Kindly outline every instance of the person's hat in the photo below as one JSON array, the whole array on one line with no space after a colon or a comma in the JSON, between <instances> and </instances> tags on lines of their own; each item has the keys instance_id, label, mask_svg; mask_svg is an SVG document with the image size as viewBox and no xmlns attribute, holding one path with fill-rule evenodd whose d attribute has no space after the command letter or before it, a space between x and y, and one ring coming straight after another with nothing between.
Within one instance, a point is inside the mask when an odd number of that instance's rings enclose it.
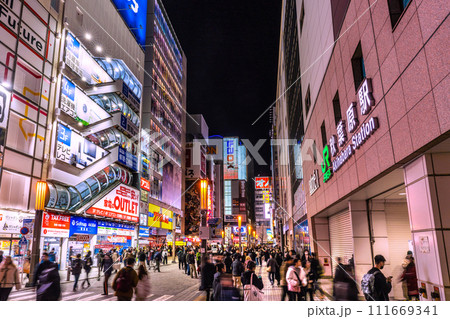
<instances>
[{"instance_id":1,"label":"person's hat","mask_svg":"<svg viewBox=\"0 0 450 319\"><path fill-rule=\"evenodd\" d=\"M408 252L407 250L407 255L413 255L413 252L409 250Z\"/></svg>"}]
</instances>

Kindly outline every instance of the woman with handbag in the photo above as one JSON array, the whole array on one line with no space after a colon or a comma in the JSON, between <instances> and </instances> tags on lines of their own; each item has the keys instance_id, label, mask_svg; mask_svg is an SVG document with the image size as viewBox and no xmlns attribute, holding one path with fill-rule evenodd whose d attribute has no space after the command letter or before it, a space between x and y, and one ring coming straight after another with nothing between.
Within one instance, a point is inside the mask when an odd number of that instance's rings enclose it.
<instances>
[{"instance_id":1,"label":"woman with handbag","mask_svg":"<svg viewBox=\"0 0 450 319\"><path fill-rule=\"evenodd\" d=\"M18 269L14 263L13 264L12 259L10 256L6 256L0 265L0 301L7 301L7 300L12 289L15 286L18 291L21 287L19 273Z\"/></svg>"},{"instance_id":2,"label":"woman with handbag","mask_svg":"<svg viewBox=\"0 0 450 319\"><path fill-rule=\"evenodd\" d=\"M242 284L244 288L244 301L263 301L263 294L261 290L265 287L264 286L261 278L255 274L256 264L252 261L247 262L247 271L244 272L241 277Z\"/></svg>"},{"instance_id":3,"label":"woman with handbag","mask_svg":"<svg viewBox=\"0 0 450 319\"><path fill-rule=\"evenodd\" d=\"M307 279L306 274L304 270L301 266L301 259L294 259L293 265L288 268L286 275L286 280L288 285L288 289L289 301L298 301L303 300L302 295L302 287L305 287L307 284Z\"/></svg>"}]
</instances>

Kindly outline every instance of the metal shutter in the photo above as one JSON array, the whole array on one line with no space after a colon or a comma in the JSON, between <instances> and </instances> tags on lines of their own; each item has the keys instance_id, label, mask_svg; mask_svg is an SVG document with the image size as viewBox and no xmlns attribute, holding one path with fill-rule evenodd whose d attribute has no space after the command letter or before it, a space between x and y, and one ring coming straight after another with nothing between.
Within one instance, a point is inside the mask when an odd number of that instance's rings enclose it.
<instances>
[{"instance_id":1,"label":"metal shutter","mask_svg":"<svg viewBox=\"0 0 450 319\"><path fill-rule=\"evenodd\" d=\"M332 266L333 274L337 264L336 262L338 257L341 257L344 264L348 263L348 260L352 257L353 253L353 235L351 221L351 215L349 211L346 211L329 217L329 222L330 242L332 261Z\"/></svg>"},{"instance_id":2,"label":"metal shutter","mask_svg":"<svg viewBox=\"0 0 450 319\"><path fill-rule=\"evenodd\" d=\"M409 221L409 216L406 202L402 203L385 202L385 208L387 229L389 248L389 261L391 273L387 274L393 276L393 289L394 299L403 299L402 285L398 283L398 279L401 275L403 270L402 263L406 254L409 249L408 241L413 239L412 238Z\"/></svg>"}]
</instances>

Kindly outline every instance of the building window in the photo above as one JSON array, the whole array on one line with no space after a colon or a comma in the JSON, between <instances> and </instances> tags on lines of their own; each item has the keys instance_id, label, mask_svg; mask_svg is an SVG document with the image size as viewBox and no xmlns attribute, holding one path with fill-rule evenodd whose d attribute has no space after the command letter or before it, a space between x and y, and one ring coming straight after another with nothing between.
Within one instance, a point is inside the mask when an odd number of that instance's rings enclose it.
<instances>
[{"instance_id":1,"label":"building window","mask_svg":"<svg viewBox=\"0 0 450 319\"><path fill-rule=\"evenodd\" d=\"M304 1L302 4L300 16L300 33L301 35L304 21L305 12L304 7Z\"/></svg>"},{"instance_id":2,"label":"building window","mask_svg":"<svg viewBox=\"0 0 450 319\"><path fill-rule=\"evenodd\" d=\"M404 11L410 2L412 0L388 0L388 4L389 8L391 22L392 28L394 28L401 16Z\"/></svg>"},{"instance_id":3,"label":"building window","mask_svg":"<svg viewBox=\"0 0 450 319\"><path fill-rule=\"evenodd\" d=\"M306 118L308 116L311 105L310 91L310 87L308 85L308 87L305 98L305 114Z\"/></svg>"},{"instance_id":4,"label":"building window","mask_svg":"<svg viewBox=\"0 0 450 319\"><path fill-rule=\"evenodd\" d=\"M354 53L351 61L352 63L353 76L354 78L355 90L357 91L359 87L363 80L366 76L364 63L363 56L361 48L361 43L359 43Z\"/></svg>"},{"instance_id":5,"label":"building window","mask_svg":"<svg viewBox=\"0 0 450 319\"><path fill-rule=\"evenodd\" d=\"M317 163L317 148L316 143L317 142L313 141L313 146L312 144L313 152L313 157L314 163Z\"/></svg>"},{"instance_id":6,"label":"building window","mask_svg":"<svg viewBox=\"0 0 450 319\"><path fill-rule=\"evenodd\" d=\"M333 105L334 116L335 122L336 127L342 118L339 98L339 94L338 91L337 91L332 101Z\"/></svg>"},{"instance_id":7,"label":"building window","mask_svg":"<svg viewBox=\"0 0 450 319\"><path fill-rule=\"evenodd\" d=\"M324 148L327 144L327 138L326 133L325 122L323 121L320 130L321 128L321 132L322 144Z\"/></svg>"}]
</instances>

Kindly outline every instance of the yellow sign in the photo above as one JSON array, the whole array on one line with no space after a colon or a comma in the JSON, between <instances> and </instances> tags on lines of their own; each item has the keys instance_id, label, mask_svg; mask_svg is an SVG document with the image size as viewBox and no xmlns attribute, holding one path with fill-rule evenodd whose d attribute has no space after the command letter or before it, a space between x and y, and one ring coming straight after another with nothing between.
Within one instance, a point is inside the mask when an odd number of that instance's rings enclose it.
<instances>
[{"instance_id":1,"label":"yellow sign","mask_svg":"<svg viewBox=\"0 0 450 319\"><path fill-rule=\"evenodd\" d=\"M153 227L160 228L161 214L161 209L159 206L151 204L149 204L148 224L149 227Z\"/></svg>"},{"instance_id":2,"label":"yellow sign","mask_svg":"<svg viewBox=\"0 0 450 319\"><path fill-rule=\"evenodd\" d=\"M169 210L165 209L162 209L161 224L161 228L166 229L172 230L173 226L172 227L173 221L173 212Z\"/></svg>"},{"instance_id":3,"label":"yellow sign","mask_svg":"<svg viewBox=\"0 0 450 319\"><path fill-rule=\"evenodd\" d=\"M186 244L186 242L180 241L176 241L175 244L177 246L185 246Z\"/></svg>"}]
</instances>

